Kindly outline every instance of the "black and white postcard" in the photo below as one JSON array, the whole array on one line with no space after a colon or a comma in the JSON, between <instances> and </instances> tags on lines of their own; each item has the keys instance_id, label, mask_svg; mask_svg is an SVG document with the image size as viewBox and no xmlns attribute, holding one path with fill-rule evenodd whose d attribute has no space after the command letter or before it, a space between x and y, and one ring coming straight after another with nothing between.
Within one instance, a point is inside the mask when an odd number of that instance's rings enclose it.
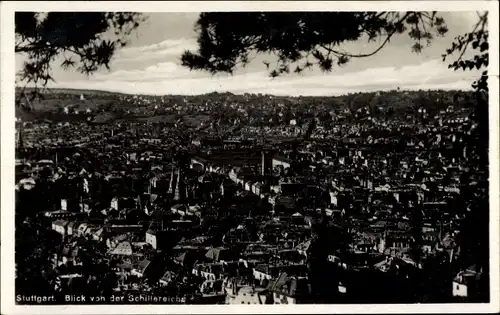
<instances>
[{"instance_id":1,"label":"black and white postcard","mask_svg":"<svg viewBox=\"0 0 500 315\"><path fill-rule=\"evenodd\" d=\"M1 4L2 234L2 314L256 313L339 312L357 313L404 312L499 312L499 206L498 1L292 2L117 2L69 2L7 2Z\"/></svg>"}]
</instances>

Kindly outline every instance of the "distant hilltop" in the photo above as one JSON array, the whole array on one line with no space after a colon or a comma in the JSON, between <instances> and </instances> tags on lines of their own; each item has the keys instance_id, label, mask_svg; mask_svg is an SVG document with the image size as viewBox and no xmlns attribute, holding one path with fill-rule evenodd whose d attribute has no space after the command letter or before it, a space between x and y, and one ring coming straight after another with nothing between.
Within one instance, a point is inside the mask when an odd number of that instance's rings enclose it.
<instances>
[{"instance_id":1,"label":"distant hilltop","mask_svg":"<svg viewBox=\"0 0 500 315\"><path fill-rule=\"evenodd\" d=\"M382 96L396 93L405 95L419 93L426 93L467 94L473 93L471 91L453 90L401 90L397 89L386 91L360 92L352 93L347 93L342 95L322 96L317 96L311 95L307 96L287 96L257 93L247 93L237 94L230 92L218 92L216 91L208 93L196 95L167 94L161 95L139 94L114 92L112 91L96 90L74 89L68 88L50 88L42 90L40 88L39 92L44 95L57 94L62 94L79 96L82 95L91 97L94 96L117 96L128 97L132 96L149 97L155 98L160 97L183 97L187 98L206 97L270 97L278 99L325 99L340 98L357 95L377 95ZM19 96L23 88L20 87L16 87L16 97ZM34 88L24 88L26 93L34 92Z\"/></svg>"},{"instance_id":2,"label":"distant hilltop","mask_svg":"<svg viewBox=\"0 0 500 315\"><path fill-rule=\"evenodd\" d=\"M41 93L39 97L32 99L33 90L17 88L17 97L16 116L24 121L46 119L58 121L77 120L97 121L104 123L118 119L129 119L153 122L167 121L174 122L181 118L189 120L194 116L211 116L210 120L217 121L225 117L237 117L248 120L250 116L268 117L267 122L274 114L289 122L298 117L341 115L359 118L370 116L379 117L415 115L424 107L429 114L453 108L474 108L475 99L472 91L457 91L439 90L363 92L337 96L313 96L291 97L260 94L239 94L214 92L197 96L169 95L156 96L139 94L135 95L95 90L65 89L49 89ZM203 117L195 120L207 120Z\"/></svg>"},{"instance_id":3,"label":"distant hilltop","mask_svg":"<svg viewBox=\"0 0 500 315\"><path fill-rule=\"evenodd\" d=\"M110 91L98 90L72 89L70 88L49 88L45 89L40 89L39 92L44 95L55 94L59 94L93 96L105 95L126 96L133 96L133 93L130 94ZM201 94L198 96L232 96L237 95L230 92L210 92L212 93ZM157 97L162 95L137 94L138 96L149 97ZM23 88L20 87L16 87L16 96L20 95ZM26 94L34 91L36 89L27 87L29 88L24 88ZM167 94L163 96L185 96L183 95L177 95ZM186 97L192 97L191 95Z\"/></svg>"}]
</instances>

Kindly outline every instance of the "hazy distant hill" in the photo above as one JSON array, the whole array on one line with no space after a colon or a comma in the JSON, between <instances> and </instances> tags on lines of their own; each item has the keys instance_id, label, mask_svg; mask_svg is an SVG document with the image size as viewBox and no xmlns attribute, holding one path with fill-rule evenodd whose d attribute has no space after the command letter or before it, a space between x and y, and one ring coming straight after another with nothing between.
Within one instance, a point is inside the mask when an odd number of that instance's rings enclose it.
<instances>
[{"instance_id":1,"label":"hazy distant hill","mask_svg":"<svg viewBox=\"0 0 500 315\"><path fill-rule=\"evenodd\" d=\"M48 89L44 90L46 91L41 91L41 93L46 95L55 94L62 94L75 95L79 96L83 94L87 96L100 95L124 95L124 94L113 92L98 90L89 90L73 89L55 88L52 88ZM16 96L20 93L22 89L20 87L16 87ZM27 94L35 89L27 88L25 90Z\"/></svg>"},{"instance_id":2,"label":"hazy distant hill","mask_svg":"<svg viewBox=\"0 0 500 315\"><path fill-rule=\"evenodd\" d=\"M146 113L136 117L141 120L160 121L167 117L154 108L156 103L161 105L158 107L168 107L177 104L190 104L202 106L211 101L231 102L243 104L247 108L259 107L266 103L270 108L277 107L272 105L284 105L299 111L306 107L311 111L348 110L352 113L362 108L370 111L372 115L403 114L403 115L416 113L419 107L424 107L431 112L446 109L451 105L457 107L474 107L474 100L472 92L435 90L411 91L401 91L397 90L382 92L354 93L340 96L324 97L305 96L295 97L274 96L259 94L249 94L237 95L228 92L224 93L215 92L207 94L194 96L168 95L161 96L133 95L95 90L63 89L51 89L43 93L40 99L30 102L26 101L20 94L21 89L17 88L16 95L23 105L29 104L30 110L16 108L16 116L24 120L30 120L43 118L52 119L85 119L84 111L91 111L93 116L102 123L116 118L126 111L139 108ZM81 115L65 118L57 114L62 114L65 107L77 109ZM31 92L27 88L26 93ZM172 117L166 119L171 121ZM54 118L55 114L59 118Z\"/></svg>"}]
</instances>

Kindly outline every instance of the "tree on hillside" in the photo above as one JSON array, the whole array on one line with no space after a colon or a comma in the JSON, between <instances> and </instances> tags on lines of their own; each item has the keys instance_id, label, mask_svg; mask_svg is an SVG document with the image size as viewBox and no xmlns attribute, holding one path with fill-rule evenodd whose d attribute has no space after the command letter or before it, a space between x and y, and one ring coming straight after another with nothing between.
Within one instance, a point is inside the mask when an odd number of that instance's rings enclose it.
<instances>
[{"instance_id":1,"label":"tree on hillside","mask_svg":"<svg viewBox=\"0 0 500 315\"><path fill-rule=\"evenodd\" d=\"M127 45L127 38L145 19L141 13L119 12L50 12L46 14L31 12L15 12L15 53L25 55L27 59L18 75L19 80L26 83L33 83L35 87L46 86L48 82L53 81L52 68L57 58L62 56L63 62L59 65L65 69L75 68L79 72L89 75L104 67L109 68L109 64L116 50Z\"/></svg>"}]
</instances>

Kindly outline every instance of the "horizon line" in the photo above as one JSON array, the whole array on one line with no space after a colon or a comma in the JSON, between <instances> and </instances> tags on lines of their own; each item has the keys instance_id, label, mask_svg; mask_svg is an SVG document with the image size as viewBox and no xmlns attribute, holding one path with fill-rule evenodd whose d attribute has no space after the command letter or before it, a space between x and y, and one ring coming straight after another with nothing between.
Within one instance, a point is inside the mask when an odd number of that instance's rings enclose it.
<instances>
[{"instance_id":1,"label":"horizon line","mask_svg":"<svg viewBox=\"0 0 500 315\"><path fill-rule=\"evenodd\" d=\"M96 92L104 94L127 95L148 96L152 97L173 96L193 97L204 96L212 94L231 94L236 96L255 95L279 97L294 98L322 98L339 97L364 93L368 94L373 93L381 93L398 92L402 93L407 92L417 92L421 91L432 92L444 91L449 92L453 91L460 92L473 92L472 86L470 89L458 89L454 88L448 89L439 88L423 89L400 89L396 88L392 89L383 89L379 90L350 92L336 95L300 95L296 96L292 95L284 95L265 93L244 92L238 93L227 91L221 92L215 90L211 92L200 94L159 94L137 93L127 93L108 90L90 89L67 88L59 87L52 88L48 87L38 87L40 89L42 94L48 90L59 91L63 90L87 92ZM36 89L37 87L21 86L16 85L14 89Z\"/></svg>"}]
</instances>

